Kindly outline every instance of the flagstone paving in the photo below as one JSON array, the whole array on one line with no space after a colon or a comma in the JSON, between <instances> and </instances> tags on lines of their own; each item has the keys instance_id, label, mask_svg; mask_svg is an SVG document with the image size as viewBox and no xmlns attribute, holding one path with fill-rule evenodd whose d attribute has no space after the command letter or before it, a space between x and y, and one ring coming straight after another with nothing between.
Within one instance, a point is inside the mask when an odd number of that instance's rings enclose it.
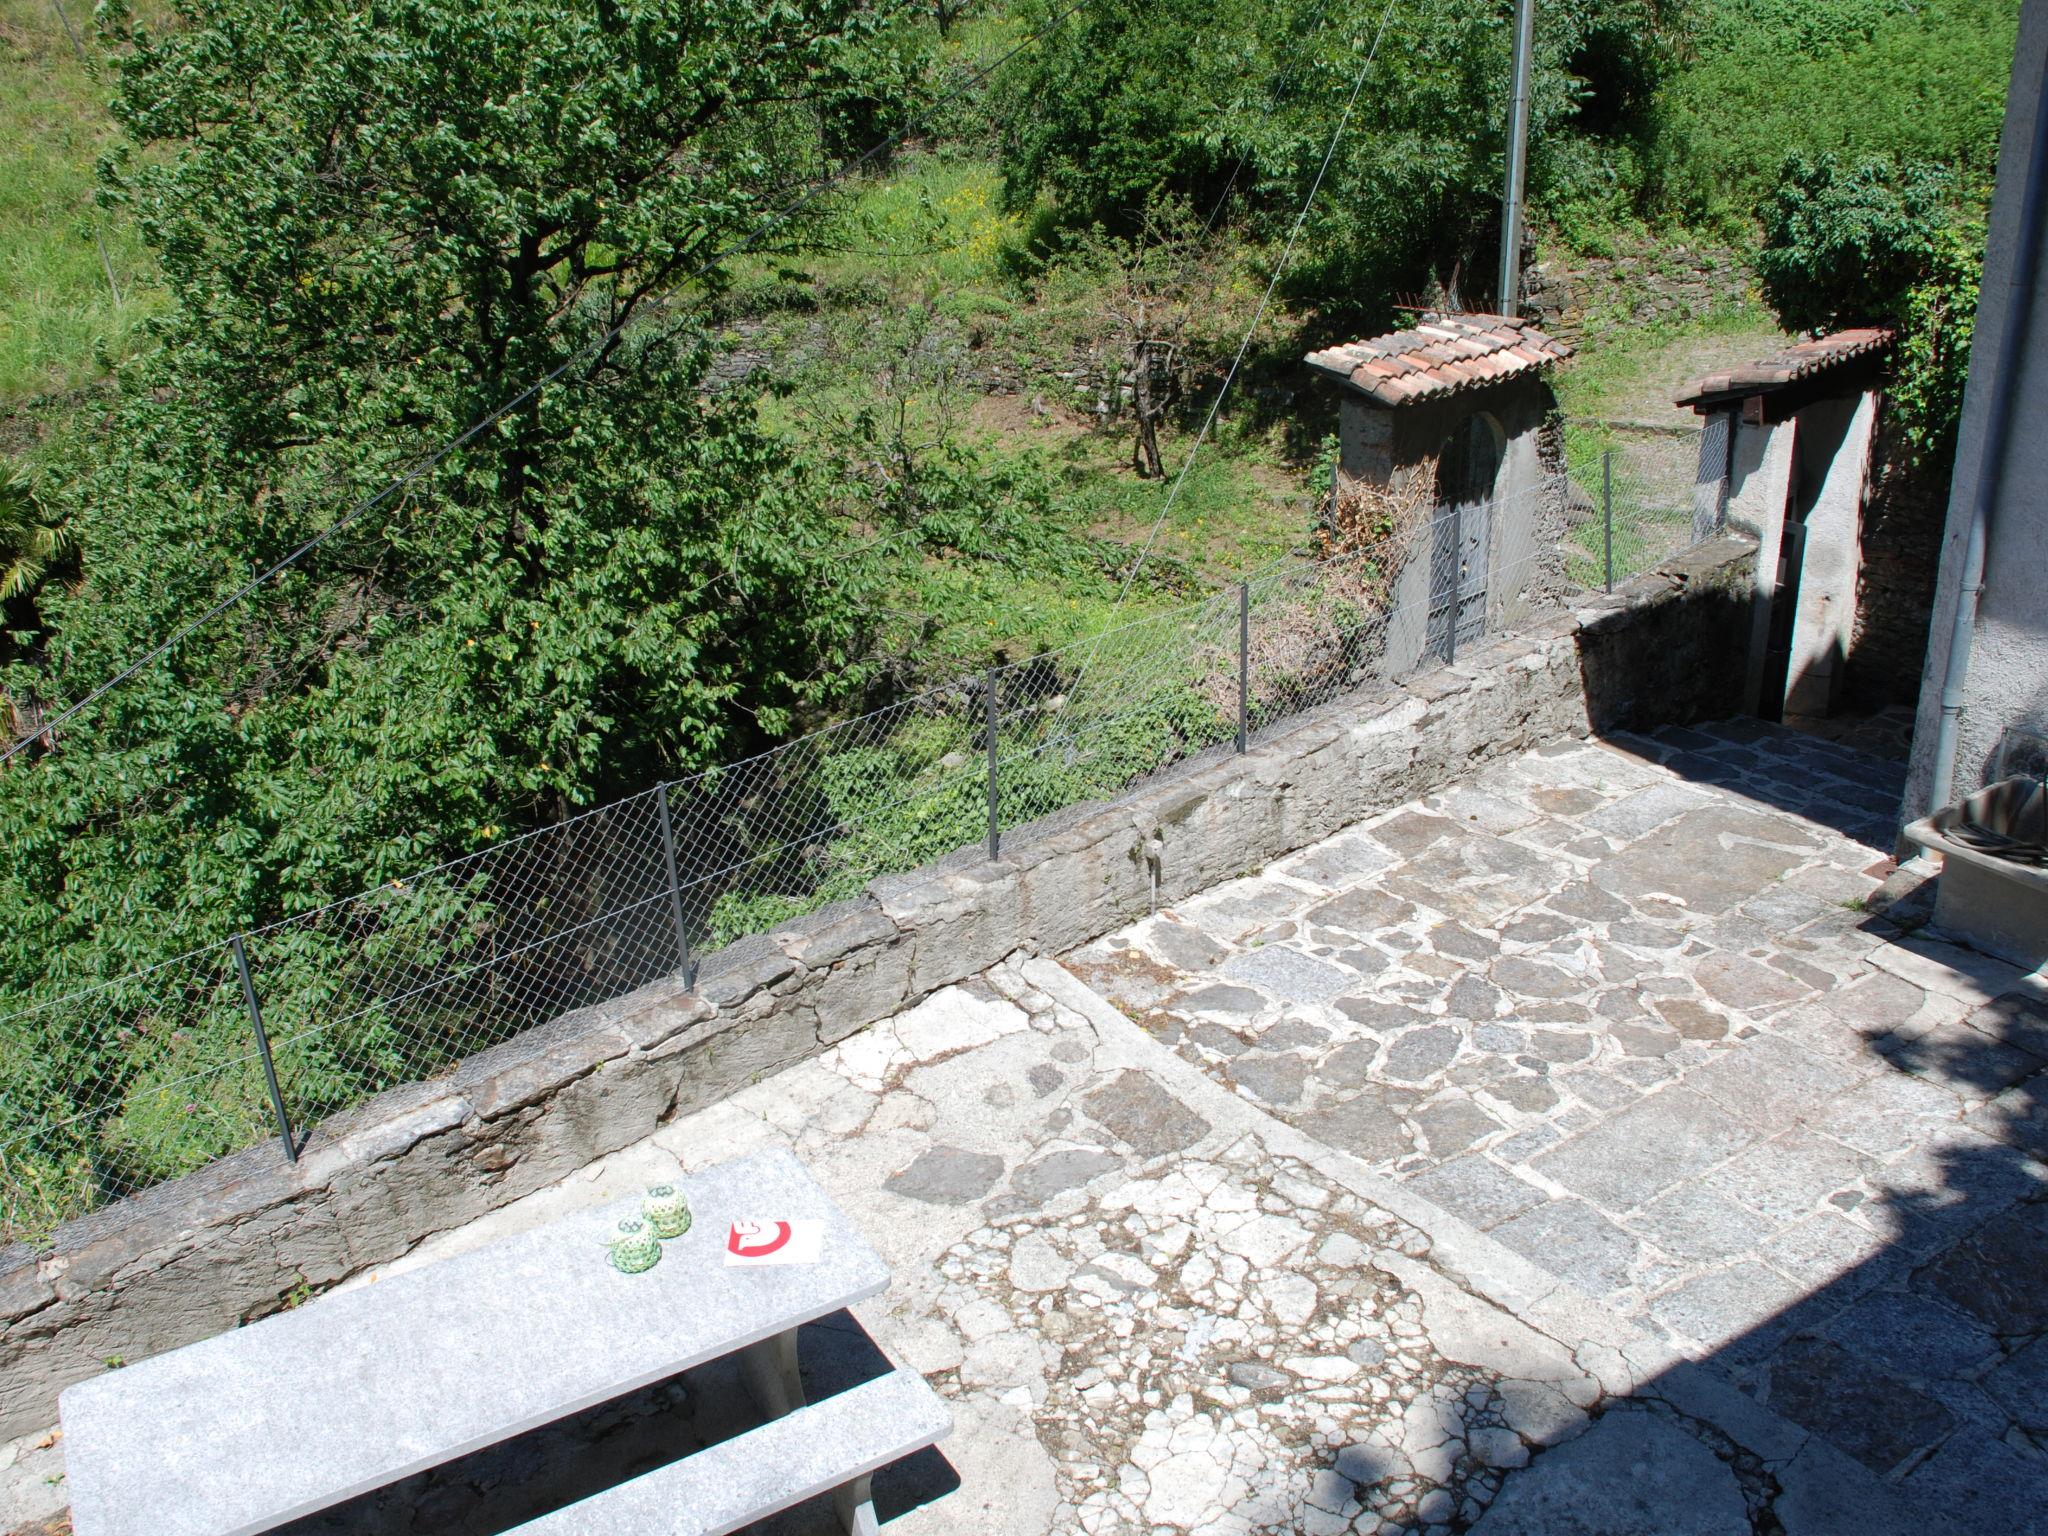
<instances>
[{"instance_id":1,"label":"flagstone paving","mask_svg":"<svg viewBox=\"0 0 2048 1536\"><path fill-rule=\"evenodd\" d=\"M1696 1358L1715 1360L1757 1396L1829 1436L1873 1470L2003 1530L2048 1529L2047 1345L2048 1156L2048 992L2008 966L1911 932L1918 898L1884 916L1887 839L1901 768L1830 743L1746 721L1645 739L1564 743L1481 770L1469 783L1387 815L1153 916L1068 958L1068 966L1191 1064L1280 1119L1349 1152Z\"/></svg>"},{"instance_id":2,"label":"flagstone paving","mask_svg":"<svg viewBox=\"0 0 2048 1536\"><path fill-rule=\"evenodd\" d=\"M842 1387L849 1334L925 1375L951 1403L959 1426L940 1451L877 1478L884 1529L902 1536L1313 1536L1586 1531L1908 1536L1939 1530L1840 1452L1702 1376L1498 1245L1206 1079L1049 961L1006 964L655 1135L556 1187L431 1242L394 1269L423 1264L576 1207L619 1196L676 1166L701 1167L771 1143L791 1146L891 1264L891 1291L841 1322L806 1332L802 1353L813 1394ZM735 1428L736 1382L702 1371L449 1474L421 1477L340 1514L293 1527L294 1536L496 1531L559 1498L567 1481L628 1474ZM811 1505L760 1529L787 1536L836 1531L829 1505ZM1605 1510L1601 1524L1558 1524L1558 1508Z\"/></svg>"},{"instance_id":3,"label":"flagstone paving","mask_svg":"<svg viewBox=\"0 0 2048 1536\"><path fill-rule=\"evenodd\" d=\"M876 1479L884 1529L902 1536L1574 1536L1930 1536L2043 1531L2048 1362L2041 1088L2048 1029L2040 992L2007 969L1905 930L1873 845L1889 768L1747 727L1646 743L1558 744L1334 838L1058 962L1021 956L417 1250L359 1285L766 1145L791 1146L891 1265L889 1293L804 1332L805 1381L816 1396L897 1362L924 1373L955 1410L954 1436ZM747 1426L731 1372L707 1367L293 1528L297 1536L490 1532ZM62 1442L0 1446L0 1525L40 1516L61 1499ZM828 1501L761 1528L788 1536L837 1530Z\"/></svg>"}]
</instances>

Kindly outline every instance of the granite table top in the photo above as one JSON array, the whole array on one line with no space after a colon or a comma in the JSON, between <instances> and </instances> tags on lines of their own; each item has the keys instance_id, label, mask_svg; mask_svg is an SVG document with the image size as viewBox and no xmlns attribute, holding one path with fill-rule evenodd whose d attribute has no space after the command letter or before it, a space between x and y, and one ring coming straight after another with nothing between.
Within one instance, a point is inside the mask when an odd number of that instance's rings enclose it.
<instances>
[{"instance_id":1,"label":"granite table top","mask_svg":"<svg viewBox=\"0 0 2048 1536\"><path fill-rule=\"evenodd\" d=\"M263 1531L728 1354L883 1291L886 1266L794 1157L777 1149L678 1178L695 1215L691 1232L664 1244L661 1262L641 1275L622 1275L610 1265L602 1239L637 1201L597 1208L451 1259L345 1292L68 1388L59 1399L76 1536L225 1536ZM822 1219L824 1236L818 1263L729 1267L723 1238L733 1220Z\"/></svg>"}]
</instances>

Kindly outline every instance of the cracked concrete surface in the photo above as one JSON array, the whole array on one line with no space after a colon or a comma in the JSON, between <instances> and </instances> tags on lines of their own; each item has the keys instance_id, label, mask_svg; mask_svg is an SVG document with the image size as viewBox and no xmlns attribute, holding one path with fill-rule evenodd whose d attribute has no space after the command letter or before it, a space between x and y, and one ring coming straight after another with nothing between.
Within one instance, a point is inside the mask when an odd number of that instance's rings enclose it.
<instances>
[{"instance_id":1,"label":"cracked concrete surface","mask_svg":"<svg viewBox=\"0 0 2048 1536\"><path fill-rule=\"evenodd\" d=\"M1559 743L1183 904L1060 964L1019 956L528 1198L420 1246L388 1274L770 1143L794 1148L892 1266L890 1292L804 1335L811 1390L828 1393L892 1361L920 1370L954 1405L954 1437L876 1482L885 1528L911 1536L1448 1532L1857 1536L2039 1528L2041 1401L2039 1070L2045 1040L2034 992L2008 972L1870 917L1887 898L1846 777L1811 765L1792 788L1747 779L1755 738L1675 737L1656 746ZM499 1531L590 1479L626 1475L746 1424L736 1381L700 1371L320 1522L302 1533ZM0 1450L1 1513L22 1522L61 1505L61 1443ZM790 1536L833 1530L829 1506L797 1510L771 1527Z\"/></svg>"}]
</instances>

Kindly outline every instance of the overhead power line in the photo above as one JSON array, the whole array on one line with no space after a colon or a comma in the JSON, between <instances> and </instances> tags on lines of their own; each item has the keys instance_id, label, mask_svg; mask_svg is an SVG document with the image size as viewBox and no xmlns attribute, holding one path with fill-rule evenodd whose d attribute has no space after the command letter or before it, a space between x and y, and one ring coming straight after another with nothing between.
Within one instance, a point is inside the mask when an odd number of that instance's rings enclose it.
<instances>
[{"instance_id":1,"label":"overhead power line","mask_svg":"<svg viewBox=\"0 0 2048 1536\"><path fill-rule=\"evenodd\" d=\"M1196 458L1210 434L1252 342L1266 314L1279 281L1289 265L1296 244L1351 119L1397 1L1387 0L1371 43L1301 207L1294 220L1266 288L1200 428L1135 561L1121 584L1106 625L1114 621L1182 490ZM1084 663L1071 692L1077 693L1095 652L1091 649L1089 660Z\"/></svg>"},{"instance_id":2,"label":"overhead power line","mask_svg":"<svg viewBox=\"0 0 2048 1536\"><path fill-rule=\"evenodd\" d=\"M217 618L233 608L372 511L388 503L480 435L488 431L586 359L605 350L643 318L635 314L578 348L561 362L449 440L425 454L375 492L356 502L330 525L121 668L79 700L39 724L0 753L1 766L38 739L47 736L120 687ZM743 240L711 256L676 283L677 288L687 287L724 261L743 254L840 183L901 144L913 130L943 106L976 87L1064 22L1086 2L1070 0L1054 15L994 61L982 67L918 110L902 128L877 142L773 214Z\"/></svg>"}]
</instances>

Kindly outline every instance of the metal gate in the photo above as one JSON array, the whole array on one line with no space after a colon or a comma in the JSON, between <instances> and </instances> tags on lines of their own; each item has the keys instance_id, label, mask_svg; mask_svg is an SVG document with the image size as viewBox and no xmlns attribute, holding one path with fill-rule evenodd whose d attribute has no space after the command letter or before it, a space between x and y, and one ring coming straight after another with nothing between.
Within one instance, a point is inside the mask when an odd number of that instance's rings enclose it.
<instances>
[{"instance_id":1,"label":"metal gate","mask_svg":"<svg viewBox=\"0 0 2048 1536\"><path fill-rule=\"evenodd\" d=\"M1430 601L1425 652L1449 663L1460 648L1478 639L1486 631L1491 503L1504 452L1504 439L1490 418L1476 413L1450 435L1438 464L1438 491L1441 501L1430 531Z\"/></svg>"},{"instance_id":2,"label":"metal gate","mask_svg":"<svg viewBox=\"0 0 2048 1536\"><path fill-rule=\"evenodd\" d=\"M1430 526L1431 572L1426 652L1445 662L1454 660L1458 650L1482 637L1486 629L1489 528L1489 503L1479 500L1442 507Z\"/></svg>"}]
</instances>

